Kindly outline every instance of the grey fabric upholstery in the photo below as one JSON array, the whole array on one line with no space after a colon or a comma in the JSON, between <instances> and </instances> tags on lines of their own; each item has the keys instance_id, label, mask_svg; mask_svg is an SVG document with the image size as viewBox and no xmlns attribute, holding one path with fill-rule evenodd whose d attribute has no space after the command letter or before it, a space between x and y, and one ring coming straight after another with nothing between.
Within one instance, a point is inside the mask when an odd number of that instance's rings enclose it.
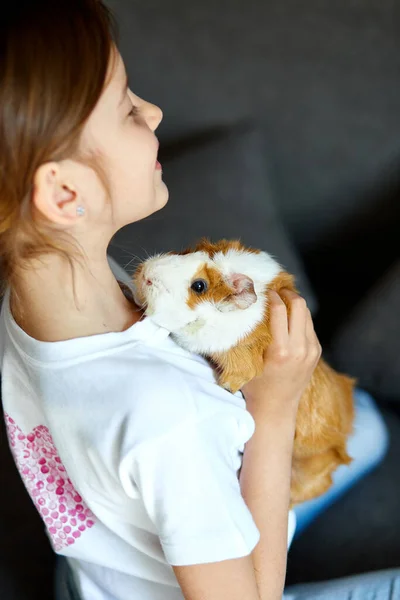
<instances>
[{"instance_id":1,"label":"grey fabric upholstery","mask_svg":"<svg viewBox=\"0 0 400 600\"><path fill-rule=\"evenodd\" d=\"M307 0L254 0L248 3L211 0L145 0L107 0L119 18L121 27L121 48L128 70L132 89L141 96L159 104L164 111L164 121L159 131L160 139L166 145L220 125L229 126L249 117L265 124L272 152L274 181L279 187L279 203L285 222L295 242L303 249L320 249L328 237L337 235L350 219L360 217L367 207L378 210L382 184L394 178L400 159L400 34L400 4L394 0Z\"/></svg>"},{"instance_id":2,"label":"grey fabric upholstery","mask_svg":"<svg viewBox=\"0 0 400 600\"><path fill-rule=\"evenodd\" d=\"M331 341L330 348L333 359L340 368L358 377L360 385L368 389L373 393L389 400L400 402L400 261L398 261L376 284L348 317Z\"/></svg>"}]
</instances>

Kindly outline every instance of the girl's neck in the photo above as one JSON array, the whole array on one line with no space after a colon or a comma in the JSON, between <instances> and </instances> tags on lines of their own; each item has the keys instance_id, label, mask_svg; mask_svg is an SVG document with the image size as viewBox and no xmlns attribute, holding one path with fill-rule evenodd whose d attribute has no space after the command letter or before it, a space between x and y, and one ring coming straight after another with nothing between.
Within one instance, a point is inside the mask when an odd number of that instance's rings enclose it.
<instances>
[{"instance_id":1,"label":"girl's neck","mask_svg":"<svg viewBox=\"0 0 400 600\"><path fill-rule=\"evenodd\" d=\"M84 264L76 263L73 277L70 265L57 255L47 255L39 261L34 261L19 274L16 286L11 291L10 303L14 318L27 334L41 341L58 341L104 333L122 331L128 328L142 317L142 312L126 297L111 270L106 255L102 261L92 261Z\"/></svg>"}]
</instances>

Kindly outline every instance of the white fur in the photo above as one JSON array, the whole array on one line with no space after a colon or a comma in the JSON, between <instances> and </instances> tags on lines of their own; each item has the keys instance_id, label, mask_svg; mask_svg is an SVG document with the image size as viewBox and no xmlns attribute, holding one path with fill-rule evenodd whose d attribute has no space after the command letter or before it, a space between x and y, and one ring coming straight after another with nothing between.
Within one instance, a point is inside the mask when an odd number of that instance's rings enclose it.
<instances>
[{"instance_id":1,"label":"white fur","mask_svg":"<svg viewBox=\"0 0 400 600\"><path fill-rule=\"evenodd\" d=\"M225 254L217 253L212 260L206 252L200 252L184 255L158 255L146 261L143 271L143 280L150 278L153 282L152 286L141 285L141 291L146 299L148 307L146 312L155 322L171 331L178 344L193 352L204 354L227 350L252 331L263 318L266 299L265 293L266 287L283 269L271 256L264 252L256 254L232 249ZM205 263L218 269L226 277L235 273L245 274L252 279L257 297L256 302L247 308L228 311L221 311L218 307L218 303L211 301L201 301L191 310L187 304L190 286L196 273Z\"/></svg>"}]
</instances>

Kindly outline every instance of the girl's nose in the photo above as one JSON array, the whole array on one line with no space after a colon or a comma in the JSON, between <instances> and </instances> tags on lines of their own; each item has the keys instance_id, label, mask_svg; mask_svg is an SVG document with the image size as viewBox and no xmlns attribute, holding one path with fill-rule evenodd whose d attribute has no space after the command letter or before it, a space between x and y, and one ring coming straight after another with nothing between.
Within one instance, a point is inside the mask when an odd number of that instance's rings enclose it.
<instances>
[{"instance_id":1,"label":"girl's nose","mask_svg":"<svg viewBox=\"0 0 400 600\"><path fill-rule=\"evenodd\" d=\"M146 101L145 106L144 112L147 123L150 128L154 131L157 129L163 118L163 113L160 107L151 103Z\"/></svg>"}]
</instances>

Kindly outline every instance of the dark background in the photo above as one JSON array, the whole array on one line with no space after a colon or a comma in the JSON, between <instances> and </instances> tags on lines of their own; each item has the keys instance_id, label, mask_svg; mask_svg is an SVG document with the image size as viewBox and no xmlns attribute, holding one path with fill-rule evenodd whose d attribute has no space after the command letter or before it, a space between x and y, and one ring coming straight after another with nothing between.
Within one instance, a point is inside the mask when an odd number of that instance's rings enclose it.
<instances>
[{"instance_id":1,"label":"dark background","mask_svg":"<svg viewBox=\"0 0 400 600\"><path fill-rule=\"evenodd\" d=\"M327 511L293 545L289 553L288 583L319 580L400 565L399 463L400 459L400 174L400 3L393 0L251 0L246 2L235 0L109 0L120 23L122 52L133 92L161 106L165 117L157 133L161 143L160 156L171 199L166 209L143 222L123 229L110 245L110 254L130 270L134 265L134 257L155 249L180 247L204 234L216 237L242 235L244 241L274 253L295 275L314 313L316 329L331 364L358 377L360 385L373 394L379 404L391 437L390 449L383 463ZM42 526L12 464L3 429L1 436L0 596L6 599L31 600L52 598L51 583L52 556Z\"/></svg>"}]
</instances>

